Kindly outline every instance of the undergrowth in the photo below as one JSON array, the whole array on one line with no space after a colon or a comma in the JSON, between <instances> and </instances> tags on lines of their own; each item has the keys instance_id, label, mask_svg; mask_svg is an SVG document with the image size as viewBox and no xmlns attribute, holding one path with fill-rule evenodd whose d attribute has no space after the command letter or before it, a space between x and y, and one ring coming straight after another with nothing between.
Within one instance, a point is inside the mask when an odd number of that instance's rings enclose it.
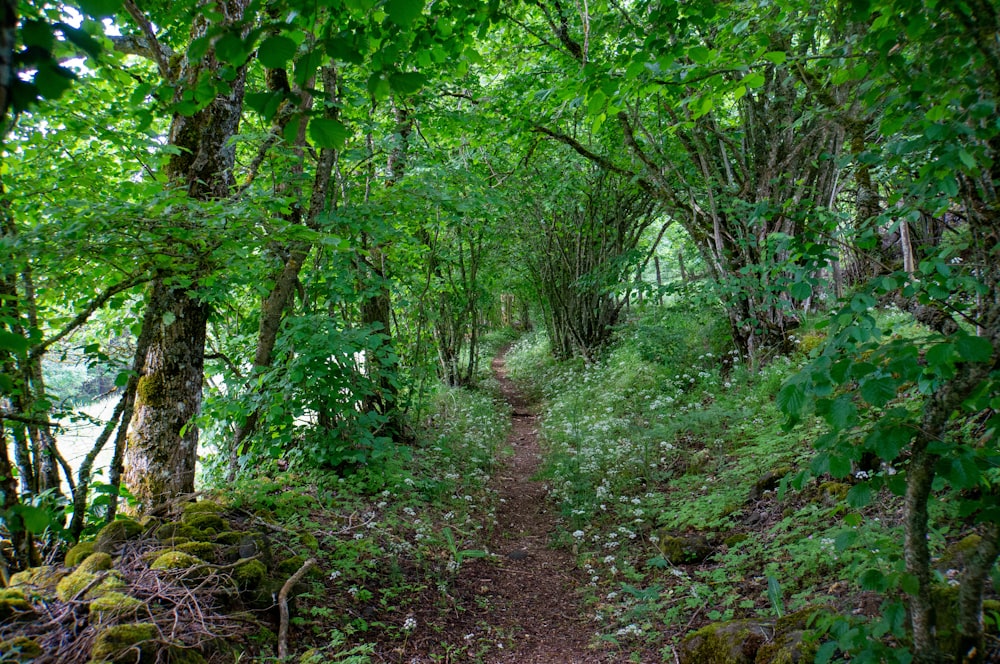
<instances>
[{"instance_id":1,"label":"undergrowth","mask_svg":"<svg viewBox=\"0 0 1000 664\"><path fill-rule=\"evenodd\" d=\"M743 618L777 618L807 607L825 607L875 621L882 614L881 599L857 582L869 566L899 564L899 500L885 492L877 506L856 510L845 500L854 478L843 484L821 476L806 480L820 426L813 419L789 432L774 400L783 383L822 342L822 334L805 325L793 339L799 350L760 367L745 367L726 344L722 318L711 312L657 306L646 310L619 330L616 340L595 363L553 361L542 333L519 340L507 359L510 376L546 401L541 432L548 457L542 476L564 517L556 544L572 548L589 578L586 595L597 638L636 658L656 650L669 662L682 636L706 622Z\"/></svg>"}]
</instances>

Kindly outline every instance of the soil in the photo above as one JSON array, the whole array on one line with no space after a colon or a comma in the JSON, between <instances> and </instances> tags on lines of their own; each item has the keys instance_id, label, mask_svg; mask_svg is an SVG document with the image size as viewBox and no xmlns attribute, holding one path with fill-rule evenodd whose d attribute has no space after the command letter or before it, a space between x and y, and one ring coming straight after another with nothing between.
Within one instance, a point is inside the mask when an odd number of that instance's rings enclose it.
<instances>
[{"instance_id":1,"label":"soil","mask_svg":"<svg viewBox=\"0 0 1000 664\"><path fill-rule=\"evenodd\" d=\"M500 560L475 559L464 562L451 592L456 601L456 610L450 612L438 638L456 645L465 643L453 661L479 661L491 664L589 664L615 661L611 656L589 647L595 632L586 619L579 588L586 584L571 552L549 546L557 527L557 516L542 482L534 479L541 461L535 408L508 378L501 353L493 362L493 368L512 411L512 428L507 443L513 451L495 477L494 485L499 497L496 526L486 548L500 556ZM414 657L411 662L432 661ZM486 633L491 637L487 643L482 638Z\"/></svg>"}]
</instances>

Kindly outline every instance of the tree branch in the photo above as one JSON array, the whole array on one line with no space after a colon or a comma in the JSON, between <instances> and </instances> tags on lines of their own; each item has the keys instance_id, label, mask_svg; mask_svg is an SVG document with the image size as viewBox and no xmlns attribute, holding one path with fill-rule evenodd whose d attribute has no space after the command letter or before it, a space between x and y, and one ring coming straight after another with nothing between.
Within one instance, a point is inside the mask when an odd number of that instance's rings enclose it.
<instances>
[{"instance_id":1,"label":"tree branch","mask_svg":"<svg viewBox=\"0 0 1000 664\"><path fill-rule=\"evenodd\" d=\"M153 26L145 14L136 4L134 0L124 0L123 5L131 17L136 21L144 36L145 53L134 52L136 54L151 59L156 63L161 76L166 81L173 81L174 77L169 60L175 54L160 43L153 30ZM137 46L140 41L136 40Z\"/></svg>"}]
</instances>

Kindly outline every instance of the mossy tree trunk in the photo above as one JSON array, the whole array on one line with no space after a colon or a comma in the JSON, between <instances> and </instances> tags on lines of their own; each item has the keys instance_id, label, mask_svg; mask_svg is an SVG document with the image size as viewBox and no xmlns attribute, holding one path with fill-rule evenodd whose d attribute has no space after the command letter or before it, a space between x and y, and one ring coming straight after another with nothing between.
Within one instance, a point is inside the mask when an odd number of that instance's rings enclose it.
<instances>
[{"instance_id":1,"label":"mossy tree trunk","mask_svg":"<svg viewBox=\"0 0 1000 664\"><path fill-rule=\"evenodd\" d=\"M154 327L137 386L134 411L128 430L124 475L125 484L145 509L157 506L176 495L193 491L199 429L192 422L201 405L206 328L210 308L195 293L200 280L213 269L206 257L190 253L184 279L160 278L152 283L147 305L154 313L146 318ZM176 98L179 102L185 90L209 79L217 84L217 94L206 107L189 116L174 114L168 141L176 149L166 168L170 183L197 200L218 200L230 196L236 147L229 142L237 133L242 110L246 73L246 63L228 72L226 83L219 76L222 66L211 49L200 61L183 61L176 88ZM223 1L226 19L232 24L241 23L247 0ZM205 36L215 27L205 17L197 17L192 28L192 40ZM194 221L183 232L198 233Z\"/></svg>"}]
</instances>

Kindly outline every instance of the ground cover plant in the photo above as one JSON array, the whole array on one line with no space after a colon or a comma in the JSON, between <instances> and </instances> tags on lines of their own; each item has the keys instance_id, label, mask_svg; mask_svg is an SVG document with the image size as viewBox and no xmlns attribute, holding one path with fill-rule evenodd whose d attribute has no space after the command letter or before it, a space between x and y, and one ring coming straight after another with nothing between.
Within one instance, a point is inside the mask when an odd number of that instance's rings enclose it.
<instances>
[{"instance_id":1,"label":"ground cover plant","mask_svg":"<svg viewBox=\"0 0 1000 664\"><path fill-rule=\"evenodd\" d=\"M868 500L868 478L884 471L856 469L846 477L832 478L818 463L813 443L824 430L817 418L790 430L775 400L782 387L821 345L824 332L805 325L792 340L797 350L759 369L744 365L725 343L725 335L711 335L719 317L682 307L646 312L620 330L615 342L594 364L554 362L543 335L526 336L514 347L509 361L513 376L535 386L547 403L542 429L548 456L543 476L564 514L558 544L572 549L590 579L586 589L595 636L644 662L643 653L680 651L683 638L703 624L738 619L798 619L813 628L807 652L823 661L850 656L855 661L906 660L906 651L890 648L905 636L900 595L880 579L902 562L903 500L884 487ZM945 494L934 510L942 525L932 532L931 544L943 575L940 588L943 593L967 529ZM920 332L903 313L888 311L878 317L901 336ZM660 326L660 345L648 329L653 316ZM942 602L942 613L955 610Z\"/></svg>"}]
</instances>

